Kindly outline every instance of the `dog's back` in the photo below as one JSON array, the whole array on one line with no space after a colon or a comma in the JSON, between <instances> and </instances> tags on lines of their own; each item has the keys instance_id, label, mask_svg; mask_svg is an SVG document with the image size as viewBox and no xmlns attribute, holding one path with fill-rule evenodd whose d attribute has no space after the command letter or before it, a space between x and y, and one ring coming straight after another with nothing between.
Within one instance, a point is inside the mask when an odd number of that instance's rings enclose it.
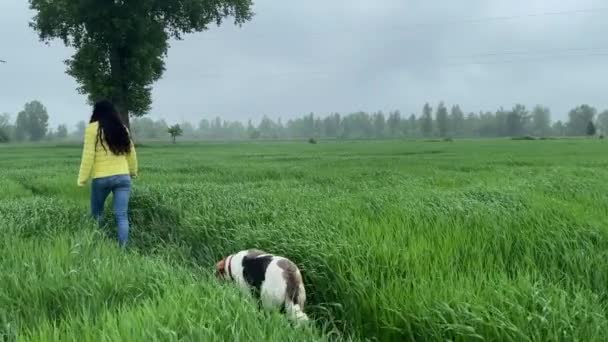
<instances>
[{"instance_id":1,"label":"dog's back","mask_svg":"<svg viewBox=\"0 0 608 342\"><path fill-rule=\"evenodd\" d=\"M300 271L294 263L284 257L274 256L265 273L266 279L262 287L262 301L264 305L276 307L282 305L289 316L294 320L308 320L307 316L303 311L306 299L306 294Z\"/></svg>"}]
</instances>

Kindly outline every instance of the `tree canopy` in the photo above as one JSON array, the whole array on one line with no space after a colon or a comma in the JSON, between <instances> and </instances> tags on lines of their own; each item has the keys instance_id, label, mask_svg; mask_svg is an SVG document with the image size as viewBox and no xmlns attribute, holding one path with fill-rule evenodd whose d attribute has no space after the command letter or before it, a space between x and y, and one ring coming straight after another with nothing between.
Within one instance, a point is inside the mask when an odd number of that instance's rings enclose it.
<instances>
[{"instance_id":1,"label":"tree canopy","mask_svg":"<svg viewBox=\"0 0 608 342\"><path fill-rule=\"evenodd\" d=\"M204 31L213 23L219 26L226 17L233 17L235 25L240 25L252 18L252 0L43 0L29 0L30 7L37 12L30 25L38 32L41 40L48 42L54 39L61 39L65 45L76 48L75 54L67 61L67 73L75 78L80 86L78 91L88 95L90 103L102 98L109 99L116 104L125 123L129 125L129 113L139 117L146 114L151 105L151 85L161 77L165 68L164 57L166 57L170 38L181 39L183 34Z\"/></svg>"},{"instance_id":2,"label":"tree canopy","mask_svg":"<svg viewBox=\"0 0 608 342\"><path fill-rule=\"evenodd\" d=\"M33 102L26 103L23 110L17 116L15 128L15 133L17 140L23 141L21 140L40 141L45 137L48 131L48 124L49 116L44 105L38 101L31 101Z\"/></svg>"}]
</instances>

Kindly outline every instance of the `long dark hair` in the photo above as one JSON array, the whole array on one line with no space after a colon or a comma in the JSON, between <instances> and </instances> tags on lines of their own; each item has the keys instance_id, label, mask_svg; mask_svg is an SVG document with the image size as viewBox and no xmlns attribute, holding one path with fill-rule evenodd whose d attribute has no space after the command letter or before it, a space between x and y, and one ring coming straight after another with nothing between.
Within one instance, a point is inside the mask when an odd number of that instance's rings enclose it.
<instances>
[{"instance_id":1,"label":"long dark hair","mask_svg":"<svg viewBox=\"0 0 608 342\"><path fill-rule=\"evenodd\" d=\"M130 153L131 149L131 140L128 131L120 118L118 112L113 104L105 99L96 103L90 121L91 123L98 122L99 126L97 136L97 141L101 143L103 149L107 152L104 142L107 143L108 147L113 154L118 155L126 155Z\"/></svg>"}]
</instances>

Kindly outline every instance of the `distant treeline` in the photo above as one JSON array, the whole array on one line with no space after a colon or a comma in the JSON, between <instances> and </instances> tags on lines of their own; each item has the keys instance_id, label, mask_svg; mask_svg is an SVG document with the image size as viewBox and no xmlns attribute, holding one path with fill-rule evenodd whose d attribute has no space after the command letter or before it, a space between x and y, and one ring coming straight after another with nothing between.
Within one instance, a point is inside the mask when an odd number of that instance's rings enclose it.
<instances>
[{"instance_id":1,"label":"distant treeline","mask_svg":"<svg viewBox=\"0 0 608 342\"><path fill-rule=\"evenodd\" d=\"M344 115L337 113L321 116L311 114L284 122L280 119L274 120L266 116L256 125L250 119L247 123L223 120L219 117L212 120L202 119L196 126L189 122L182 122L178 124L182 137L187 139L212 140L283 139L362 139L456 137L562 136L577 136L603 134L608 131L608 109L598 114L597 109L588 105L580 105L569 112L567 121L552 121L549 108L540 106L529 109L522 105L517 105L508 110L501 108L494 112L465 113L457 104L449 108L443 103L439 103L435 109L428 103L424 105L420 115L403 115L398 111L386 113L380 112L373 113L357 112ZM8 114L0 115L0 142L82 139L86 125L84 121L78 123L73 131L69 131L66 125L60 125L53 130L48 127L48 115L45 107L36 100L25 105L24 110L17 115L13 122ZM138 140L160 140L169 139L169 125L164 121L144 117L131 120L131 129Z\"/></svg>"},{"instance_id":2,"label":"distant treeline","mask_svg":"<svg viewBox=\"0 0 608 342\"><path fill-rule=\"evenodd\" d=\"M251 120L245 124L238 121L228 121L218 118L211 120L203 119L195 126L188 122L179 123L184 138L207 140L287 139L307 139L311 138L330 139L361 139L455 137L482 137L537 136L578 136L600 134L608 131L608 109L598 115L596 109L587 105L577 107L570 111L566 122L559 121L553 122L548 107L538 106L529 111L524 105L517 105L508 110L501 108L495 112L464 113L458 105L448 108L441 102L435 110L427 103L423 108L421 115L412 114L405 116L398 111L387 113L379 112L373 113L359 112L343 115L338 113L322 116L311 114L285 122L265 117L256 125ZM168 124L163 120L155 121L149 118L132 119L131 127L138 139L163 139L167 137Z\"/></svg>"}]
</instances>

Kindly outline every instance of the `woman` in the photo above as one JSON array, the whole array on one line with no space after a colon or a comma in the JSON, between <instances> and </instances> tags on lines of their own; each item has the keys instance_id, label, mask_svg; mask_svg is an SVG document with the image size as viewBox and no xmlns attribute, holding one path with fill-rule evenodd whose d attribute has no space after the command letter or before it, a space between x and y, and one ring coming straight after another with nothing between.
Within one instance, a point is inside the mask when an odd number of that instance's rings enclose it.
<instances>
[{"instance_id":1,"label":"woman","mask_svg":"<svg viewBox=\"0 0 608 342\"><path fill-rule=\"evenodd\" d=\"M113 104L107 101L101 101L95 104L90 123L85 131L84 144L78 180L78 186L84 186L92 177L91 198L91 208L92 216L101 224L105 200L111 191L113 195L113 206L118 228L118 238L121 247L125 248L128 238L129 231L128 212L128 205L131 186L131 177L137 177L138 166L135 149L127 129L121 120Z\"/></svg>"}]
</instances>

